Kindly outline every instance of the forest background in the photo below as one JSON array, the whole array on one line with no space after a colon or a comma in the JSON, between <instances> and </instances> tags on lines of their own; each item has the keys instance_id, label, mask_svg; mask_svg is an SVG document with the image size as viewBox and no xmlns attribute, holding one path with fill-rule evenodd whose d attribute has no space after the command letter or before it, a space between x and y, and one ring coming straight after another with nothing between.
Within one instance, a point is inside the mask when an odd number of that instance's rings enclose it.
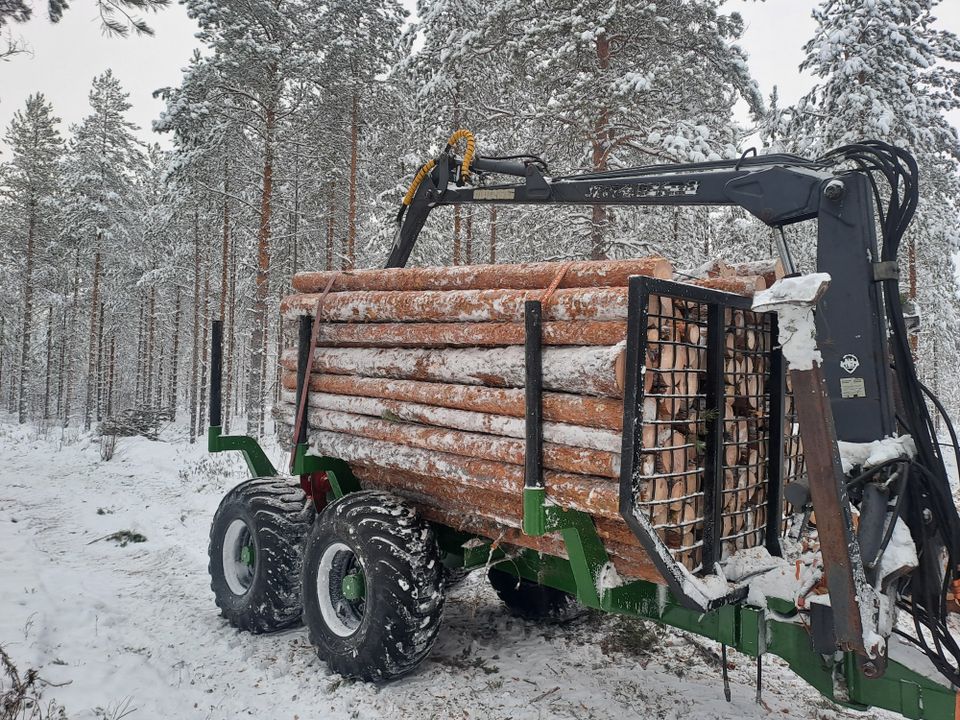
<instances>
[{"instance_id":1,"label":"forest background","mask_svg":"<svg viewBox=\"0 0 960 720\"><path fill-rule=\"evenodd\" d=\"M652 163L736 158L749 146L814 156L841 144L871 137L902 145L917 155L922 171L921 203L902 258L902 291L922 315L915 351L922 377L956 417L960 412L960 305L955 258L960 247L960 141L951 120L960 108L960 40L935 19L940 3L915 0L828 0L809 4L815 20L801 67L815 85L794 104L760 92L751 60L741 46L744 3L699 0L631 3L589 0L420 0L412 17L396 0L217 0L186 0L181 4L199 28L197 51L185 59L179 84L157 90L165 109L151 125L161 138L134 124L128 92L108 68L93 80L84 116L67 127L50 100L35 92L17 109L5 130L0 163L0 405L23 422L88 428L127 409L162 411L189 423L192 440L206 422L207 345L211 319L225 320L225 425L258 436L270 430L269 409L279 390L276 356L297 332L276 310L297 270L375 266L386 258L399 198L416 170L458 126L472 129L484 154L535 153L560 174ZM434 265L663 254L679 268L694 268L709 259L760 259L774 255L773 231L738 210L719 208L642 210L500 208L437 210L422 235L411 262ZM0 78L26 70L18 30L25 8L41 15L49 8L0 1L0 30L6 32ZM149 33L151 2L97 4L112 34ZM815 237L801 226L786 231L803 268L812 268Z\"/></svg>"}]
</instances>

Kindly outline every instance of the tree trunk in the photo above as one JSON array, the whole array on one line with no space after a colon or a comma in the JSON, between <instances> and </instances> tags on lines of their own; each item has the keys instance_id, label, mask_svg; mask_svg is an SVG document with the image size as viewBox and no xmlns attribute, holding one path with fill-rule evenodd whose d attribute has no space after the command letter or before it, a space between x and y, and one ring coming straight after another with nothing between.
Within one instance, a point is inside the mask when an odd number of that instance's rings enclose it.
<instances>
[{"instance_id":1,"label":"tree trunk","mask_svg":"<svg viewBox=\"0 0 960 720\"><path fill-rule=\"evenodd\" d=\"M30 342L32 331L33 290L33 273L36 220L36 200L32 196L29 201L27 240L23 285L23 306L22 313L23 323L21 335L21 341L18 386L18 420L20 424L25 423L27 418L27 403L26 382L30 360Z\"/></svg>"},{"instance_id":2,"label":"tree trunk","mask_svg":"<svg viewBox=\"0 0 960 720\"><path fill-rule=\"evenodd\" d=\"M356 232L356 204L357 182L358 146L358 104L359 98L355 91L352 97L351 122L351 160L349 190L348 219L347 254L345 269L354 269L356 260L355 248Z\"/></svg>"},{"instance_id":3,"label":"tree trunk","mask_svg":"<svg viewBox=\"0 0 960 720\"><path fill-rule=\"evenodd\" d=\"M233 394L234 362L235 315L236 297L236 246L231 247L231 258L230 263L231 271L229 293L230 291L230 300L228 304L228 316L225 351L226 365L223 421L223 434L229 434L230 421L232 416L233 404L231 400Z\"/></svg>"},{"instance_id":4,"label":"tree trunk","mask_svg":"<svg viewBox=\"0 0 960 720\"><path fill-rule=\"evenodd\" d=\"M172 355L171 368L171 384L169 398L169 410L172 418L175 422L178 408L178 366L180 339L181 321L181 299L179 285L176 289Z\"/></svg>"},{"instance_id":5,"label":"tree trunk","mask_svg":"<svg viewBox=\"0 0 960 720\"><path fill-rule=\"evenodd\" d=\"M452 256L452 264L456 266L462 264L461 249L461 217L459 204L454 207L454 232Z\"/></svg>"},{"instance_id":6,"label":"tree trunk","mask_svg":"<svg viewBox=\"0 0 960 720\"><path fill-rule=\"evenodd\" d=\"M146 378L145 405L151 408L155 407L154 390L154 376L153 372L154 368L155 346L156 319L155 304L155 288L151 286L149 296L148 314L147 323L147 342L148 354L146 362Z\"/></svg>"},{"instance_id":7,"label":"tree trunk","mask_svg":"<svg viewBox=\"0 0 960 720\"><path fill-rule=\"evenodd\" d=\"M224 193L222 207L223 230L222 235L222 246L219 319L224 320L226 316L226 307L228 287L228 268L230 253L230 208L228 199L229 187L229 158L226 154L224 164Z\"/></svg>"},{"instance_id":8,"label":"tree trunk","mask_svg":"<svg viewBox=\"0 0 960 720\"><path fill-rule=\"evenodd\" d=\"M73 359L74 329L77 324L77 317L79 310L79 301L78 303L80 265L79 256L79 242L75 254L74 277L74 284L70 309L70 319L68 325L70 329L69 338L65 345L65 351L68 347L72 351L68 353L68 360L66 366L66 384L64 396L64 407L63 422L64 426L68 425L71 413L73 392Z\"/></svg>"},{"instance_id":9,"label":"tree trunk","mask_svg":"<svg viewBox=\"0 0 960 720\"><path fill-rule=\"evenodd\" d=\"M198 210L195 206L194 219L194 269L193 302L192 342L191 363L191 380L189 396L189 412L190 416L189 439L190 444L195 442L197 434L197 407L199 344L199 328L200 318L199 314L200 294L200 247Z\"/></svg>"},{"instance_id":10,"label":"tree trunk","mask_svg":"<svg viewBox=\"0 0 960 720\"><path fill-rule=\"evenodd\" d=\"M94 254L94 258L90 312L89 344L88 359L86 396L84 410L84 429L89 430L91 426L93 407L95 396L97 378L96 374L98 350L97 343L97 319L100 300L100 279L102 259L99 247L101 238L98 232L97 241L97 248Z\"/></svg>"},{"instance_id":11,"label":"tree trunk","mask_svg":"<svg viewBox=\"0 0 960 720\"><path fill-rule=\"evenodd\" d=\"M112 417L113 411L113 404L115 381L115 372L116 364L115 343L116 339L115 335L111 335L110 342L108 369L108 375L106 399L106 417Z\"/></svg>"},{"instance_id":12,"label":"tree trunk","mask_svg":"<svg viewBox=\"0 0 960 720\"><path fill-rule=\"evenodd\" d=\"M497 261L497 208L495 207L491 207L490 216L490 232L489 255L489 263L494 265Z\"/></svg>"},{"instance_id":13,"label":"tree trunk","mask_svg":"<svg viewBox=\"0 0 960 720\"><path fill-rule=\"evenodd\" d=\"M608 170L608 154L612 137L612 131L609 127L609 111L605 106L601 110L594 127L592 146L592 163L594 172L601 172ZM590 255L591 259L602 259L606 257L606 249L604 245L604 235L609 220L606 206L600 205L593 205L591 216L591 248ZM610 57L610 42L605 33L601 33L596 40L596 47L597 65L602 76L609 67Z\"/></svg>"},{"instance_id":14,"label":"tree trunk","mask_svg":"<svg viewBox=\"0 0 960 720\"><path fill-rule=\"evenodd\" d=\"M97 337L97 362L96 375L97 379L96 396L96 418L98 422L102 420L103 416L103 396L105 380L104 375L104 367L103 356L104 352L103 343L103 335L105 320L105 303L101 301L99 307Z\"/></svg>"},{"instance_id":15,"label":"tree trunk","mask_svg":"<svg viewBox=\"0 0 960 720\"><path fill-rule=\"evenodd\" d=\"M471 265L473 262L473 213L471 208L467 214L465 238L466 236L465 252L467 265Z\"/></svg>"},{"instance_id":16,"label":"tree trunk","mask_svg":"<svg viewBox=\"0 0 960 720\"><path fill-rule=\"evenodd\" d=\"M266 111L264 142L264 161L259 223L257 265L253 311L247 397L247 434L259 438L263 432L264 394L264 381L263 368L267 330L267 304L269 287L273 172L274 152L275 110L272 106ZM351 184L351 194L356 190ZM351 177L351 183L355 182L355 177Z\"/></svg>"},{"instance_id":17,"label":"tree trunk","mask_svg":"<svg viewBox=\"0 0 960 720\"><path fill-rule=\"evenodd\" d=\"M145 356L144 338L145 306L141 298L138 293L138 308L139 312L138 316L137 333L136 377L134 398L135 404L140 405L143 397L144 371Z\"/></svg>"},{"instance_id":18,"label":"tree trunk","mask_svg":"<svg viewBox=\"0 0 960 720\"><path fill-rule=\"evenodd\" d=\"M326 241L326 258L325 269L330 272L333 268L334 246L335 226L335 218L334 214L335 208L335 197L333 188L331 185L328 209Z\"/></svg>"},{"instance_id":19,"label":"tree trunk","mask_svg":"<svg viewBox=\"0 0 960 720\"><path fill-rule=\"evenodd\" d=\"M208 338L208 331L210 316L210 284L209 280L210 274L209 262L207 270L204 274L204 281L203 322L200 358L199 406L199 419L198 424L199 432L202 433L206 423L207 350Z\"/></svg>"},{"instance_id":20,"label":"tree trunk","mask_svg":"<svg viewBox=\"0 0 960 720\"><path fill-rule=\"evenodd\" d=\"M45 380L42 410L42 416L43 420L48 420L50 412L50 396L52 377L52 342L53 320L53 307L48 305L48 316L46 346L45 361Z\"/></svg>"},{"instance_id":21,"label":"tree trunk","mask_svg":"<svg viewBox=\"0 0 960 720\"><path fill-rule=\"evenodd\" d=\"M68 306L64 304L61 314L61 325L58 344L59 350L57 354L57 379L56 402L56 410L55 415L58 419L62 419L64 384L64 374L66 347Z\"/></svg>"}]
</instances>

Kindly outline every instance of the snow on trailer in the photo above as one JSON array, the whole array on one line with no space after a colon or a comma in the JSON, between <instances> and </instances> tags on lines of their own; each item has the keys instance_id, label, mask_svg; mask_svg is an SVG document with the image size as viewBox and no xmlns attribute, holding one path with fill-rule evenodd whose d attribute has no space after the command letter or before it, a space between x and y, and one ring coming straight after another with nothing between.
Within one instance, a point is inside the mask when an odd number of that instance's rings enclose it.
<instances>
[{"instance_id":1,"label":"snow on trailer","mask_svg":"<svg viewBox=\"0 0 960 720\"><path fill-rule=\"evenodd\" d=\"M255 478L228 494L214 520L209 557L215 593L223 614L239 627L264 632L295 623L298 606L320 655L332 669L350 677L387 681L415 670L437 638L446 590L463 568L484 567L498 596L517 614L545 619L566 618L580 606L649 618L706 636L757 658L773 653L830 699L857 707L873 704L915 718L953 716L956 692L930 679L935 671L953 678L948 652L960 656L946 621L913 602L946 585L920 561L952 548L955 507L940 495L946 472L927 435L885 439L897 425L887 364L887 320L891 323L899 393L918 391L896 312L896 290L880 293L875 283L896 280L889 261L863 266L877 251L869 208L871 175L834 172L831 162L901 162L903 152L877 143L841 149L814 163L786 155L698 165L639 168L551 180L535 161L473 158L473 137L464 130L454 135L438 161L424 166L405 197L398 236L385 270L301 273L280 309L299 324L299 344L281 355L283 393L274 412L282 438L289 442L291 479L282 479L253 439L220 434L218 326L213 332L210 451L240 450ZM786 242L779 243L780 260L729 266L714 261L677 282L664 258L451 268L402 268L432 207L480 201L651 205L736 203L772 226L817 218L821 236L818 274L797 278ZM890 642L897 605L915 614L924 661ZM465 182L472 171L520 176L524 182L481 192ZM915 177L902 168L886 179L914 194ZM918 523L940 522L939 534L914 544ZM884 252L898 241L906 221L884 228ZM465 138L469 149L461 163L451 150ZM910 219L903 208L890 207L889 217ZM935 635L936 648L926 647L924 631ZM841 271L849 282L828 284ZM929 427L918 415L909 427Z\"/></svg>"}]
</instances>

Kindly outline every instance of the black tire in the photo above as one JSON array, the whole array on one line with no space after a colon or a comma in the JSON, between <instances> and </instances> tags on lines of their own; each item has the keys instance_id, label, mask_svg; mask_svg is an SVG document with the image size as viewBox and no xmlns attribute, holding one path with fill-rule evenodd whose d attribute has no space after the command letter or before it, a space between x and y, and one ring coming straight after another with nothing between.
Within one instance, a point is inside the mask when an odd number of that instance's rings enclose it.
<instances>
[{"instance_id":1,"label":"black tire","mask_svg":"<svg viewBox=\"0 0 960 720\"><path fill-rule=\"evenodd\" d=\"M489 568L488 578L493 588L501 600L513 614L528 620L562 623L575 619L585 612L585 608L579 604L574 596L557 589L538 584L496 568Z\"/></svg>"},{"instance_id":2,"label":"black tire","mask_svg":"<svg viewBox=\"0 0 960 720\"><path fill-rule=\"evenodd\" d=\"M215 601L223 616L235 627L256 633L272 632L300 623L302 609L300 587L303 541L315 517L314 505L306 497L297 479L269 477L248 480L233 488L222 500L212 522L209 547L209 570Z\"/></svg>"},{"instance_id":3,"label":"black tire","mask_svg":"<svg viewBox=\"0 0 960 720\"><path fill-rule=\"evenodd\" d=\"M304 617L313 644L330 669L346 677L374 681L390 680L411 672L427 656L437 637L444 604L444 574L434 533L409 504L390 494L374 490L350 493L327 507L320 515L306 541L302 577ZM344 576L362 575L362 582L349 587L363 587L362 596L348 599Z\"/></svg>"}]
</instances>

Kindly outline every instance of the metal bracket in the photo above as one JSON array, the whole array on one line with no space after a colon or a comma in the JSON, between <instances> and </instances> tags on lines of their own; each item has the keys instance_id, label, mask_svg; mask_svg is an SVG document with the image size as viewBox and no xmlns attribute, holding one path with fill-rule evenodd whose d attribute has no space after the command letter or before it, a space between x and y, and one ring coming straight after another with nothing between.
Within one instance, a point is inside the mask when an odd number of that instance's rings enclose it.
<instances>
[{"instance_id":1,"label":"metal bracket","mask_svg":"<svg viewBox=\"0 0 960 720\"><path fill-rule=\"evenodd\" d=\"M872 270L873 280L876 282L891 280L899 280L900 275L897 261L872 262Z\"/></svg>"}]
</instances>

